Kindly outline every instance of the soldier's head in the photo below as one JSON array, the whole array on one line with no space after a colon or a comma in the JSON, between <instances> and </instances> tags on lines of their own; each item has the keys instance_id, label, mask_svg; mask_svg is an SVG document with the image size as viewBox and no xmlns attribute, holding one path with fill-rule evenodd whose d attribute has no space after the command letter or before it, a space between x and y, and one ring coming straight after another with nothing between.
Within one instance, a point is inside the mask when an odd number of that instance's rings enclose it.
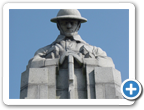
<instances>
[{"instance_id":1,"label":"soldier's head","mask_svg":"<svg viewBox=\"0 0 144 110\"><path fill-rule=\"evenodd\" d=\"M58 12L57 17L51 19L51 22L57 23L57 26L60 31L60 34L64 35L68 37L69 37L73 36L77 34L79 29L80 29L81 23L87 22L87 19L83 18L78 10L74 9L62 9Z\"/></svg>"},{"instance_id":2,"label":"soldier's head","mask_svg":"<svg viewBox=\"0 0 144 110\"><path fill-rule=\"evenodd\" d=\"M60 19L62 20L58 20L57 25L58 29L59 29L61 34L66 36L68 37L75 36L73 35L77 34L81 24L80 21L79 21L76 19Z\"/></svg>"}]
</instances>

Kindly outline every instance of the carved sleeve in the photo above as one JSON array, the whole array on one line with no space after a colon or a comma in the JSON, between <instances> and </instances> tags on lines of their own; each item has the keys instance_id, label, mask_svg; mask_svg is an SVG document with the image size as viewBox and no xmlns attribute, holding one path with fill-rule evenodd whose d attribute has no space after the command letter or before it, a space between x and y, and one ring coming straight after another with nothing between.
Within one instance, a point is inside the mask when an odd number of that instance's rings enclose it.
<instances>
[{"instance_id":1,"label":"carved sleeve","mask_svg":"<svg viewBox=\"0 0 144 110\"><path fill-rule=\"evenodd\" d=\"M93 51L93 55L94 53L96 60L97 58L98 65L101 67L111 67L115 68L115 66L112 59L111 58L107 56L106 52L101 49L102 48L96 47L94 45Z\"/></svg>"},{"instance_id":2,"label":"carved sleeve","mask_svg":"<svg viewBox=\"0 0 144 110\"><path fill-rule=\"evenodd\" d=\"M44 56L48 53L50 46L49 44L48 46L46 46L37 50L34 55L35 56L40 56L40 57Z\"/></svg>"},{"instance_id":3,"label":"carved sleeve","mask_svg":"<svg viewBox=\"0 0 144 110\"><path fill-rule=\"evenodd\" d=\"M92 53L96 56L94 57L101 56L105 56L103 57L107 56L106 52L101 49L101 48L93 46L93 50Z\"/></svg>"},{"instance_id":4,"label":"carved sleeve","mask_svg":"<svg viewBox=\"0 0 144 110\"><path fill-rule=\"evenodd\" d=\"M29 61L27 67L28 68L36 68L43 67L44 66L45 58L42 56L46 56L46 55L48 51L50 46L48 46L50 45L46 46L37 50L34 55L34 57L30 60Z\"/></svg>"}]
</instances>

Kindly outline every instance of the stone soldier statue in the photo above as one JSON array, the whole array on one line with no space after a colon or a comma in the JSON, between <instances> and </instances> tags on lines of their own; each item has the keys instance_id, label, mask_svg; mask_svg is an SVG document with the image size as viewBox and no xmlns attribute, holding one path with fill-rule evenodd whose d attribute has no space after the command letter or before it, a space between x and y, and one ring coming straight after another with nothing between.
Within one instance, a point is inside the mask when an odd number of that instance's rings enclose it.
<instances>
[{"instance_id":1,"label":"stone soldier statue","mask_svg":"<svg viewBox=\"0 0 144 110\"><path fill-rule=\"evenodd\" d=\"M83 63L83 58L90 58L97 59L97 62L98 66L103 67L115 67L111 58L107 56L106 52L104 52L101 48L94 46L92 46L87 43L83 40L82 39L78 33L79 28L80 30L81 24L87 22L87 19L83 18L78 10L74 9L62 9L58 12L57 17L51 19L51 22L56 23L57 23L57 28L59 29L60 33L60 34L55 41L51 44L37 50L34 57L29 61L29 63L28 67L43 67L44 65L39 63L39 64L36 65L36 62L42 61L46 60L50 58L54 59L55 58L59 58L60 64L62 64L65 58L65 56L67 56L71 54L78 62Z\"/></svg>"},{"instance_id":2,"label":"stone soldier statue","mask_svg":"<svg viewBox=\"0 0 144 110\"><path fill-rule=\"evenodd\" d=\"M74 9L62 9L58 12L57 17L51 19L51 22L57 23L57 26L60 32L56 40L51 44L37 50L33 58L29 62L26 71L22 73L21 82L21 98L24 99L44 99L42 98L49 99L107 99L111 98L113 99L118 98L122 98L120 91L121 79L120 72L115 69L115 66L111 58L107 56L105 52L100 48L95 46L91 46L82 39L78 33L78 31L81 27L81 23L87 22L87 19L83 18L78 10Z\"/></svg>"}]
</instances>

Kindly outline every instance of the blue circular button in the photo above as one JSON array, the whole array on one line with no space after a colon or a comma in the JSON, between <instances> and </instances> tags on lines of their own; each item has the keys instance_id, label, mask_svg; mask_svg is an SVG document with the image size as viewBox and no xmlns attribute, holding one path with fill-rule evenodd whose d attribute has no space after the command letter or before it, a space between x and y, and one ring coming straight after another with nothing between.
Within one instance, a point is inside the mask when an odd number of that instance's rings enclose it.
<instances>
[{"instance_id":1,"label":"blue circular button","mask_svg":"<svg viewBox=\"0 0 144 110\"><path fill-rule=\"evenodd\" d=\"M137 83L133 81L129 81L125 83L123 87L123 91L126 96L131 97L135 97L139 92L139 87Z\"/></svg>"},{"instance_id":2,"label":"blue circular button","mask_svg":"<svg viewBox=\"0 0 144 110\"><path fill-rule=\"evenodd\" d=\"M141 91L141 86L139 82L135 80L132 80L128 79L124 81L121 86L121 91L123 96L127 99L133 99L131 100L135 99L140 95Z\"/></svg>"}]
</instances>

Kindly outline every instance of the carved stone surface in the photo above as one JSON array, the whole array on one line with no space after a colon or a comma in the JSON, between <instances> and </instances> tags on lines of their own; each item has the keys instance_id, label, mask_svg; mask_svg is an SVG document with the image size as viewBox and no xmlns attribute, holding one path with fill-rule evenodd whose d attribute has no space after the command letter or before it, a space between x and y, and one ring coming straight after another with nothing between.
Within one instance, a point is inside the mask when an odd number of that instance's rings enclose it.
<instances>
[{"instance_id":1,"label":"carved stone surface","mask_svg":"<svg viewBox=\"0 0 144 110\"><path fill-rule=\"evenodd\" d=\"M43 98L48 98L48 92L47 94L48 88L48 69L46 68L30 68L29 71L27 71L22 74L21 88L21 92L20 96L21 94L20 98L36 99Z\"/></svg>"},{"instance_id":2,"label":"carved stone surface","mask_svg":"<svg viewBox=\"0 0 144 110\"><path fill-rule=\"evenodd\" d=\"M104 68L100 67L95 67L94 74L95 76L96 96L97 99L110 99L123 98L120 91L121 81L121 75L119 71L113 68L107 67Z\"/></svg>"},{"instance_id":3,"label":"carved stone surface","mask_svg":"<svg viewBox=\"0 0 144 110\"><path fill-rule=\"evenodd\" d=\"M88 61L88 63L86 63L82 66L78 67L74 67L74 74L73 79L70 79L69 68L64 66L58 67L58 66L55 62L55 65L48 65L47 67L41 68L30 68L22 74L21 87L21 98L32 99L118 99L123 98L120 92L121 79L121 75L119 71L111 67L97 67L97 64L91 63L91 65ZM56 62L56 59L50 60ZM84 59L85 62L89 59ZM75 64L77 63L75 60Z\"/></svg>"},{"instance_id":4,"label":"carved stone surface","mask_svg":"<svg viewBox=\"0 0 144 110\"><path fill-rule=\"evenodd\" d=\"M21 89L20 98L33 99L103 99L103 98L107 99L111 98L113 99L118 98L122 98L120 91L121 79L120 72L115 69L115 66L111 58L107 56L106 52L100 48L95 46L91 46L82 39L78 33L79 27L80 29L81 24L88 20L82 17L78 10L74 9L61 9L55 18L51 19L52 22L57 23L57 26L60 31L60 34L55 41L51 44L37 50L33 58L28 63L26 71L22 73L21 80Z\"/></svg>"}]
</instances>

